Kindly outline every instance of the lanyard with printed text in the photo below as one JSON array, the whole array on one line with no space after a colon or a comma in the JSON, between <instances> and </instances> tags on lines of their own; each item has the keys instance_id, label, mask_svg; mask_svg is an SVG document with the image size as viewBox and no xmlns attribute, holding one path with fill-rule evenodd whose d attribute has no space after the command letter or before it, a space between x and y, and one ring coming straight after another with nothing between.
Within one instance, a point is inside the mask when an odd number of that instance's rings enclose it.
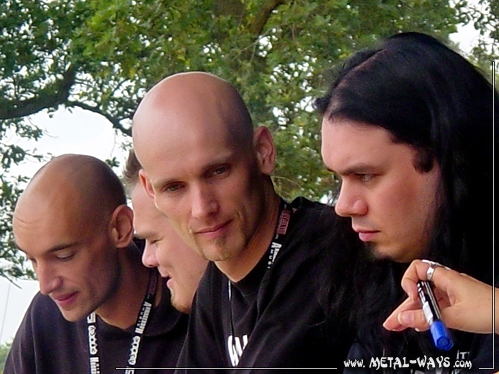
<instances>
[{"instance_id":1,"label":"lanyard with printed text","mask_svg":"<svg viewBox=\"0 0 499 374\"><path fill-rule=\"evenodd\" d=\"M267 262L267 270L271 268L275 261L284 242L293 210L291 209L286 201L281 200L279 211L279 216L275 231L274 237L267 250L269 254ZM238 338L235 334L235 330L233 318L232 295L232 284L229 278L228 283L229 315L231 333L227 342L227 348L229 352L230 359L233 367L236 367L239 361L239 358L247 342L247 335L244 336L242 345L236 343L234 347L232 340L237 340Z\"/></svg>"},{"instance_id":2,"label":"lanyard with printed text","mask_svg":"<svg viewBox=\"0 0 499 374\"><path fill-rule=\"evenodd\" d=\"M142 339L143 334L149 318L150 312L154 303L158 280L157 272L153 269L150 274L148 289L135 325L134 334L132 338L127 366L124 374L133 374L135 370L134 368L137 360L139 347ZM98 353L97 334L97 324L95 312L92 312L87 318L89 350L90 370L90 374L100 374L100 365Z\"/></svg>"},{"instance_id":3,"label":"lanyard with printed text","mask_svg":"<svg viewBox=\"0 0 499 374\"><path fill-rule=\"evenodd\" d=\"M290 220L292 212L292 210L289 205L285 200L281 200L278 220L276 228L274 237L268 248L269 256L268 254L267 269L268 269L272 266L283 244ZM229 301L232 297L231 287L231 283L229 279Z\"/></svg>"}]
</instances>

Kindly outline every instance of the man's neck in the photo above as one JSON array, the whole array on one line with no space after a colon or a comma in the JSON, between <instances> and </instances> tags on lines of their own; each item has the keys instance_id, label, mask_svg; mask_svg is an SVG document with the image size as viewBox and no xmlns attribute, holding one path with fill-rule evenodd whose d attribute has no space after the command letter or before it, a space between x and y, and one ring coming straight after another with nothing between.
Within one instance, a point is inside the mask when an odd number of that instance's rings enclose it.
<instances>
[{"instance_id":1,"label":"man's neck","mask_svg":"<svg viewBox=\"0 0 499 374\"><path fill-rule=\"evenodd\" d=\"M106 323L124 330L135 324L147 291L151 270L143 266L139 256L133 255L125 257L122 267L122 273L120 277L118 288L114 294L107 302L96 310L96 314Z\"/></svg>"},{"instance_id":2,"label":"man's neck","mask_svg":"<svg viewBox=\"0 0 499 374\"><path fill-rule=\"evenodd\" d=\"M273 238L279 214L280 198L273 189L266 195L265 203L263 207L264 211L260 219L260 224L257 230L250 240L246 248L239 254L237 258L230 261L220 261L216 262L217 267L233 282L238 282L248 275L251 270L255 267L267 251Z\"/></svg>"}]
</instances>

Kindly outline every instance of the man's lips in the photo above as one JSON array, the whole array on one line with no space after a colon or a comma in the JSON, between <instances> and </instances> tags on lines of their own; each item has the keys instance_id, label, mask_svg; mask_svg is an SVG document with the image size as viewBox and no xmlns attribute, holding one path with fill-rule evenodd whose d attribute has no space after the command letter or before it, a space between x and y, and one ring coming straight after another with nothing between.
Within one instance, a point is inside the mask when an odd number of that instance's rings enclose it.
<instances>
[{"instance_id":1,"label":"man's lips","mask_svg":"<svg viewBox=\"0 0 499 374\"><path fill-rule=\"evenodd\" d=\"M72 292L74 293L69 293L56 296L52 296L52 299L62 308L66 308L70 306L75 300L77 295L77 292Z\"/></svg>"},{"instance_id":2,"label":"man's lips","mask_svg":"<svg viewBox=\"0 0 499 374\"><path fill-rule=\"evenodd\" d=\"M231 220L230 220L221 224L214 226L197 230L195 230L193 234L202 236L208 239L215 239L223 235L227 230Z\"/></svg>"},{"instance_id":3,"label":"man's lips","mask_svg":"<svg viewBox=\"0 0 499 374\"><path fill-rule=\"evenodd\" d=\"M162 270L159 270L163 283L164 281L163 285L169 288L171 288L171 284L172 286L173 279L170 275L163 272L160 271Z\"/></svg>"},{"instance_id":4,"label":"man's lips","mask_svg":"<svg viewBox=\"0 0 499 374\"><path fill-rule=\"evenodd\" d=\"M379 230L372 230L361 228L353 228L355 232L357 232L361 241L367 242L372 241L379 232Z\"/></svg>"}]
</instances>

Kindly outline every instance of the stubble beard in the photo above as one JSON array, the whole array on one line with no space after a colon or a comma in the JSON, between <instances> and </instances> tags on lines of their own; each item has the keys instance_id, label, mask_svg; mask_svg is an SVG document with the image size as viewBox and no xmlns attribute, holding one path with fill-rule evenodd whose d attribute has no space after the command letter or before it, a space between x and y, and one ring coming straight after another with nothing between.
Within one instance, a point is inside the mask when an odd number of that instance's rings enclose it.
<instances>
[{"instance_id":1,"label":"stubble beard","mask_svg":"<svg viewBox=\"0 0 499 374\"><path fill-rule=\"evenodd\" d=\"M173 289L168 290L170 291L171 296L170 298L172 306L177 310L183 313L188 313L190 312L190 308L179 302L177 302L176 294L177 294L175 290Z\"/></svg>"},{"instance_id":2,"label":"stubble beard","mask_svg":"<svg viewBox=\"0 0 499 374\"><path fill-rule=\"evenodd\" d=\"M369 260L374 262L383 261L395 261L392 257L385 253L379 252L376 248L376 244L371 242L368 242L364 244L364 246L367 252L367 255Z\"/></svg>"},{"instance_id":3,"label":"stubble beard","mask_svg":"<svg viewBox=\"0 0 499 374\"><path fill-rule=\"evenodd\" d=\"M228 236L225 236L217 238L204 245L191 236L191 239L195 246L196 250L205 260L212 261L225 261L231 259L246 248L249 242L248 238L241 225L238 225L236 235L232 235L236 240L232 247ZM217 248L214 252L213 247ZM239 240L242 244L238 244Z\"/></svg>"}]
</instances>

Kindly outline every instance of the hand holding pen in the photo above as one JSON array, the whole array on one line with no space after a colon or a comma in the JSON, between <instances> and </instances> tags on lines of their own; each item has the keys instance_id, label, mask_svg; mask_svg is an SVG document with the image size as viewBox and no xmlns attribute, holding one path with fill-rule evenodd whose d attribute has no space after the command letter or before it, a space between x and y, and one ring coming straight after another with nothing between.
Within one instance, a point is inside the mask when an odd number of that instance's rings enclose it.
<instances>
[{"instance_id":1,"label":"hand holding pen","mask_svg":"<svg viewBox=\"0 0 499 374\"><path fill-rule=\"evenodd\" d=\"M435 266L431 275L436 302L440 310L442 320L448 328L478 333L499 333L498 311L494 317L492 305L492 295L495 294L495 308L499 311L499 289L486 284L466 275L445 267ZM414 260L405 273L402 280L402 287L408 295L407 299L387 318L383 325L387 329L393 331L401 331L407 328L413 328L419 331L427 331L430 327L424 315L418 293L418 282L426 281L430 264L421 260Z\"/></svg>"}]
</instances>

